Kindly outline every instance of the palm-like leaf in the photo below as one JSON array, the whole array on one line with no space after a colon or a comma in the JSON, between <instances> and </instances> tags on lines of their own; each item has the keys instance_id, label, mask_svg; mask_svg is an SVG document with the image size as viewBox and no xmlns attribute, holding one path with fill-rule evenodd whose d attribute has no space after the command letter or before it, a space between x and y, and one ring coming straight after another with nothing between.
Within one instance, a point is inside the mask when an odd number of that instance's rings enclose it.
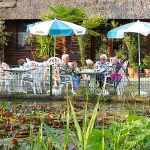
<instances>
[{"instance_id":1,"label":"palm-like leaf","mask_svg":"<svg viewBox=\"0 0 150 150\"><path fill-rule=\"evenodd\" d=\"M50 6L49 7L48 13L47 11L44 15L43 13L43 18L44 20L55 19L55 18L66 21L76 23L80 22L86 17L86 13L85 10L77 7L68 7L62 4L57 4L59 5L54 6L56 7Z\"/></svg>"}]
</instances>

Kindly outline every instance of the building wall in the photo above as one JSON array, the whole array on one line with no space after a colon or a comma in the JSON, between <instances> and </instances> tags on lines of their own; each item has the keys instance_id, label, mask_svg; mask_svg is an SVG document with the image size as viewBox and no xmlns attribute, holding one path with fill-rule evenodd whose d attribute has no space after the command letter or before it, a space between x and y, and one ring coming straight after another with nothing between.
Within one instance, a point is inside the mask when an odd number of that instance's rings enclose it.
<instances>
[{"instance_id":1,"label":"building wall","mask_svg":"<svg viewBox=\"0 0 150 150\"><path fill-rule=\"evenodd\" d=\"M16 61L16 21L6 21L5 23L6 27L6 31L7 31L9 35L8 38L8 44L5 48L5 53L4 51L5 58L5 62L9 64L14 64Z\"/></svg>"},{"instance_id":2,"label":"building wall","mask_svg":"<svg viewBox=\"0 0 150 150\"><path fill-rule=\"evenodd\" d=\"M9 34L8 39L8 44L5 48L5 53L4 51L5 58L5 62L11 65L18 65L18 59L22 58L26 58L27 57L32 58L31 51L28 49L23 49L17 46L17 27L19 22L23 22L22 21L14 20L7 20L6 22L5 20L6 30L8 33Z\"/></svg>"},{"instance_id":3,"label":"building wall","mask_svg":"<svg viewBox=\"0 0 150 150\"><path fill-rule=\"evenodd\" d=\"M150 56L150 35L147 36L147 41L146 54Z\"/></svg>"},{"instance_id":4,"label":"building wall","mask_svg":"<svg viewBox=\"0 0 150 150\"><path fill-rule=\"evenodd\" d=\"M32 51L26 48L23 49L17 46L17 34L19 26L20 23L25 22L31 22L29 23L37 22L37 20L7 20L6 22L5 20L6 30L9 35L8 40L8 44L5 48L5 53L4 51L5 57L5 62L11 65L18 65L18 59L23 58L28 58L33 59L33 57L31 52ZM76 36L72 36L71 38L69 54L70 56L70 60L72 61L76 61L80 62L79 46L77 42L77 38ZM58 40L57 43L62 42L61 46L58 46L57 49L57 54L58 52L60 58L65 51L64 43L65 41L63 36L62 38L59 42ZM89 46L86 50L86 52L89 59L91 52L90 53L90 48ZM90 47L90 44L89 45Z\"/></svg>"}]
</instances>

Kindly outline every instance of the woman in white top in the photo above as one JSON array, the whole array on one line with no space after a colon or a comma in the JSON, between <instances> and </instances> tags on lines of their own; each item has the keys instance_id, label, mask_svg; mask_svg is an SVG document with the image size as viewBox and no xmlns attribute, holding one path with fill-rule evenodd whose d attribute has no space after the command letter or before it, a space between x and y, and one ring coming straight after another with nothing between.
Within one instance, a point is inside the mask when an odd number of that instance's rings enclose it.
<instances>
[{"instance_id":1,"label":"woman in white top","mask_svg":"<svg viewBox=\"0 0 150 150\"><path fill-rule=\"evenodd\" d=\"M96 79L99 83L100 88L102 88L104 82L105 76L106 75L109 68L109 62L107 62L107 55L106 54L102 54L101 56L100 54L100 61L97 61L94 66L98 69L100 69L100 68L105 70L105 71L101 73L96 75Z\"/></svg>"},{"instance_id":2,"label":"woman in white top","mask_svg":"<svg viewBox=\"0 0 150 150\"><path fill-rule=\"evenodd\" d=\"M103 68L107 70L109 66L109 62L107 62L107 55L106 54L102 54L101 56L100 54L100 61L97 61L94 66L98 68L99 70L99 68Z\"/></svg>"}]
</instances>

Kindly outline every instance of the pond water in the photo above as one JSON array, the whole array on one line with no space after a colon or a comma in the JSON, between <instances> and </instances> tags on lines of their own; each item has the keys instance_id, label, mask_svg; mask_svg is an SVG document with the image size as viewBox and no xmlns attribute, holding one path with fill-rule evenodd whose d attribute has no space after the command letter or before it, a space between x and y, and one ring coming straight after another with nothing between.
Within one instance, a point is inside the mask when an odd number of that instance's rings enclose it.
<instances>
[{"instance_id":1,"label":"pond water","mask_svg":"<svg viewBox=\"0 0 150 150\"><path fill-rule=\"evenodd\" d=\"M24 141L23 139L29 140L30 130L30 123L31 123L34 129L35 134L36 134L40 125L40 119L41 119L52 128L61 129L65 127L66 119L66 102L62 101L28 101L22 100L24 101L20 101L16 100L18 101L0 101L0 145L5 143L10 145L14 141L12 140L17 139L17 141ZM129 114L135 114L150 117L150 106L149 104L141 103L118 103L110 102L108 103L100 103L98 111L96 126L100 126L102 123L108 125L110 125L106 122L110 119L114 119L117 121L123 121L125 117ZM85 107L85 103L83 102L74 101L72 104L74 108L77 113L78 121L82 121L82 117L83 111ZM88 113L87 117L90 119L92 115L92 112L95 106L95 103L88 103ZM72 118L70 118L70 124L72 124Z\"/></svg>"},{"instance_id":2,"label":"pond water","mask_svg":"<svg viewBox=\"0 0 150 150\"><path fill-rule=\"evenodd\" d=\"M101 102L99 106L99 112L108 111L114 111L120 113L125 112L138 111L142 111L146 109L150 109L150 104L148 103L140 103L136 102L132 103L124 102ZM26 100L20 101L21 100L17 101L1 101L1 103L4 102L6 102L7 107L9 108L18 107L22 107L20 108L25 109L27 106L28 108L42 104L46 106L47 107L51 108L56 109L56 111L60 109L65 109L66 107L66 102L64 101L32 101L34 100L28 101L24 101ZM73 101L74 106L79 108L77 109L80 110L84 109L85 103L86 102L83 102ZM95 106L95 102L89 102L88 105L88 110L91 111L92 111Z\"/></svg>"}]
</instances>

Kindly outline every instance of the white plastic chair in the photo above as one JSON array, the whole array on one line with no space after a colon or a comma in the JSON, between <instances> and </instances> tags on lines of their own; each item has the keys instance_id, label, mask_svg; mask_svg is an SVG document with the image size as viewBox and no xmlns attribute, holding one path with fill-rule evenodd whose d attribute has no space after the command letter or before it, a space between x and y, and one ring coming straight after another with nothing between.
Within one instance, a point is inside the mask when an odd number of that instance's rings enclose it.
<instances>
[{"instance_id":1,"label":"white plastic chair","mask_svg":"<svg viewBox=\"0 0 150 150\"><path fill-rule=\"evenodd\" d=\"M68 89L69 83L71 86L71 92L74 94L75 93L73 85L72 76L68 75L60 75L60 92L62 92L62 88L63 88L65 84ZM62 81L62 79L63 79L63 80Z\"/></svg>"},{"instance_id":2,"label":"white plastic chair","mask_svg":"<svg viewBox=\"0 0 150 150\"><path fill-rule=\"evenodd\" d=\"M41 93L43 93L43 90L46 91L46 86L47 82L46 79L47 75L50 75L47 72L47 68L49 67L48 63L46 61L42 62L31 61L29 62L25 64L24 63L24 68L28 68L26 69L32 68L30 69L35 68L35 70L32 70L24 74L23 79L23 84L26 85L26 83L30 84L33 90L34 94L38 93L36 92ZM27 92L27 89L26 90Z\"/></svg>"},{"instance_id":3,"label":"white plastic chair","mask_svg":"<svg viewBox=\"0 0 150 150\"><path fill-rule=\"evenodd\" d=\"M122 65L123 69L127 69L128 64L128 60L126 60Z\"/></svg>"},{"instance_id":4,"label":"white plastic chair","mask_svg":"<svg viewBox=\"0 0 150 150\"><path fill-rule=\"evenodd\" d=\"M33 90L33 91L35 95L38 91L38 93L42 93L43 92L42 89L42 84L44 81L44 70L42 64L43 63L39 63L35 61L31 61L29 62L25 64L24 63L24 68L31 69L36 68L33 70L29 71L23 75L22 80L24 87L25 85L25 89L26 93L28 91L26 83L30 84Z\"/></svg>"},{"instance_id":5,"label":"white plastic chair","mask_svg":"<svg viewBox=\"0 0 150 150\"><path fill-rule=\"evenodd\" d=\"M5 72L1 74L1 90L5 90L5 92L9 92L10 94L11 90L11 84L13 80L14 82L15 76L16 75L14 75L8 71L3 71ZM9 65L7 63L3 62L2 61L2 66L3 70L5 70L10 69Z\"/></svg>"},{"instance_id":6,"label":"white plastic chair","mask_svg":"<svg viewBox=\"0 0 150 150\"><path fill-rule=\"evenodd\" d=\"M104 84L102 89L103 91L103 95L109 95L110 93L109 94L109 89L107 89L107 84L109 88L114 88L114 92L116 89L117 95L123 95L124 89L124 87L128 84L128 80L125 72L123 68L120 68L119 72L117 73L119 74L123 77L122 78L119 82L115 88L114 84L109 83L107 82L110 77L110 75L107 75L104 80Z\"/></svg>"},{"instance_id":7,"label":"white plastic chair","mask_svg":"<svg viewBox=\"0 0 150 150\"><path fill-rule=\"evenodd\" d=\"M54 85L54 89L57 85L57 82L56 73L58 73L58 69L57 65L61 64L62 62L63 61L59 58L57 57L52 57L50 58L46 61L48 65L47 71L48 70L50 70L50 65L53 65L53 73Z\"/></svg>"},{"instance_id":8,"label":"white plastic chair","mask_svg":"<svg viewBox=\"0 0 150 150\"><path fill-rule=\"evenodd\" d=\"M31 61L29 58L26 58L26 61L27 63Z\"/></svg>"},{"instance_id":9,"label":"white plastic chair","mask_svg":"<svg viewBox=\"0 0 150 150\"><path fill-rule=\"evenodd\" d=\"M60 58L56 57L52 57L48 59L47 62L49 65L54 64L58 64L62 63L62 60Z\"/></svg>"}]
</instances>

